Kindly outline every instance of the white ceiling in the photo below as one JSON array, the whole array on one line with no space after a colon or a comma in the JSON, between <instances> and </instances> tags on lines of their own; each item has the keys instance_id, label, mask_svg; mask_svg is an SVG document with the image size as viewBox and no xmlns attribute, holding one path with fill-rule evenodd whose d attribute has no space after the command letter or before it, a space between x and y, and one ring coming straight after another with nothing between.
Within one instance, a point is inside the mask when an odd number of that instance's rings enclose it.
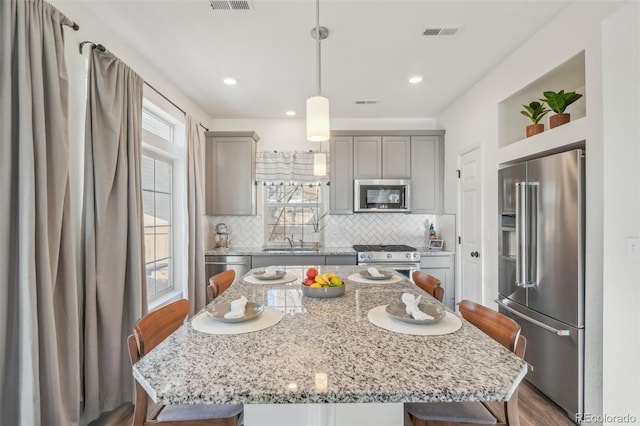
<instances>
[{"instance_id":1,"label":"white ceiling","mask_svg":"<svg viewBox=\"0 0 640 426\"><path fill-rule=\"evenodd\" d=\"M331 116L335 118L416 118L435 117L568 4L565 0L496 1L366 0L353 1L322 0L320 4L320 25L327 27L331 34L322 43L322 93L330 99ZM213 118L284 118L286 110L295 110L300 118L305 116L305 100L316 93L315 41L309 33L315 25L315 2L311 0L290 0L286 1L254 0L250 11L214 11L207 0L137 0L130 1L84 0L84 6L109 26ZM422 35L426 27L464 26L456 36L426 37ZM415 74L424 75L424 81L417 85L408 84L408 77ZM229 75L239 80L236 86L226 86L221 80ZM355 105L356 100L378 100L376 105ZM93 40L105 44L108 49L108 40Z\"/></svg>"}]
</instances>

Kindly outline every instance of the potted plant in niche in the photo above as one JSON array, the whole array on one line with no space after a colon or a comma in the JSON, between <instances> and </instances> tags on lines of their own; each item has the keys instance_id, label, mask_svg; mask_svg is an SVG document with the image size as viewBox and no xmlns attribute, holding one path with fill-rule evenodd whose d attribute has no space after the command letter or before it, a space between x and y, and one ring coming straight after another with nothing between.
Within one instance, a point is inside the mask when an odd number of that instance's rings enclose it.
<instances>
[{"instance_id":1,"label":"potted plant in niche","mask_svg":"<svg viewBox=\"0 0 640 426\"><path fill-rule=\"evenodd\" d=\"M524 109L520 113L530 119L533 124L528 125L526 128L526 137L529 137L544 131L544 124L539 122L550 110L545 107L544 105L537 101L533 101L528 105L523 105Z\"/></svg>"},{"instance_id":2,"label":"potted plant in niche","mask_svg":"<svg viewBox=\"0 0 640 426\"><path fill-rule=\"evenodd\" d=\"M564 92L564 90L560 90L559 92L547 91L543 92L544 98L539 100L548 104L548 107L557 114L549 116L549 123L550 129L566 123L570 122L570 114L565 112L567 107L582 97L582 94L578 94L575 92Z\"/></svg>"}]
</instances>

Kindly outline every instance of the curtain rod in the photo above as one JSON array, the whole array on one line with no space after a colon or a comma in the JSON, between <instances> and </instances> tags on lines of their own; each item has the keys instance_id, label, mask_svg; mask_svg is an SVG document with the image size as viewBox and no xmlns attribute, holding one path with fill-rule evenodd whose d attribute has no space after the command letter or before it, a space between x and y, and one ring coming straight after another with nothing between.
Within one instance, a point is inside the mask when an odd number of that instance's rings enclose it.
<instances>
[{"instance_id":1,"label":"curtain rod","mask_svg":"<svg viewBox=\"0 0 640 426\"><path fill-rule=\"evenodd\" d=\"M69 26L72 30L77 31L80 29L79 25L73 21L68 22L70 23L63 23L63 25Z\"/></svg>"},{"instance_id":2,"label":"curtain rod","mask_svg":"<svg viewBox=\"0 0 640 426\"><path fill-rule=\"evenodd\" d=\"M180 107L157 89L147 82L145 81L143 83L153 90L172 105L186 116L186 111ZM82 50L85 44L90 44L92 49L97 49L101 52L105 52L106 48L101 44L97 44L90 41L84 41L79 44L79 51L82 55ZM210 130L201 123L198 123L204 130L208 131Z\"/></svg>"},{"instance_id":3,"label":"curtain rod","mask_svg":"<svg viewBox=\"0 0 640 426\"><path fill-rule=\"evenodd\" d=\"M146 81L143 83L153 90L163 98L184 114L186 115L186 112L170 99L161 92ZM201 123L198 123L201 127L207 131L209 131L210 130Z\"/></svg>"}]
</instances>

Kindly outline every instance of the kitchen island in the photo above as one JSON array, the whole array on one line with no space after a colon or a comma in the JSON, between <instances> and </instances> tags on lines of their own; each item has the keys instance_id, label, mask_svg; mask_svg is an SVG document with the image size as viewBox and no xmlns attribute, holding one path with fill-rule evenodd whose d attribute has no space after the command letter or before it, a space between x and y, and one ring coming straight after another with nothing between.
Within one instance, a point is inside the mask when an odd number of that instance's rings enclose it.
<instances>
[{"instance_id":1,"label":"kitchen island","mask_svg":"<svg viewBox=\"0 0 640 426\"><path fill-rule=\"evenodd\" d=\"M368 319L368 312L373 308L399 300L402 293L422 294L424 299L439 303L404 278L393 284L363 284L347 279L350 275L365 268L354 266L324 266L319 269L338 273L345 281L345 295L330 299L309 298L302 295L299 279L287 284L254 284L246 280L249 273L212 303L228 302L244 295L251 301L284 312L284 317L270 328L250 333L229 335L209 334L195 330L188 322L133 366L133 373L154 400L165 404L245 403L245 425L290 424L352 424L357 415L358 424L403 425L403 402L454 401L501 401L507 399L526 373L526 363L464 320L460 329L450 334L435 336L419 336L396 333L375 326ZM328 377L326 389L317 389L318 372ZM302 277L306 267L287 267L287 272Z\"/></svg>"}]
</instances>

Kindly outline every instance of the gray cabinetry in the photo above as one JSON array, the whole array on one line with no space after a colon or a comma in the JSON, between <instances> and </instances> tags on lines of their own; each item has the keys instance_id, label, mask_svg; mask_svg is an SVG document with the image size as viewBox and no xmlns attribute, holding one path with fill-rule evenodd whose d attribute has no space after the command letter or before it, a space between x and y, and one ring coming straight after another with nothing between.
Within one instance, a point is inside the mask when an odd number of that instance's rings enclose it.
<instances>
[{"instance_id":1,"label":"gray cabinetry","mask_svg":"<svg viewBox=\"0 0 640 426\"><path fill-rule=\"evenodd\" d=\"M444 152L444 130L409 130L387 131L341 130L332 132L331 149L331 163L330 209L332 214L353 214L353 179L411 179L412 213L423 214L442 214L444 202L443 172Z\"/></svg>"},{"instance_id":2,"label":"gray cabinetry","mask_svg":"<svg viewBox=\"0 0 640 426\"><path fill-rule=\"evenodd\" d=\"M354 137L354 160L353 164L354 174L354 179L411 179L411 145L409 136L400 135L398 136L360 136Z\"/></svg>"},{"instance_id":3,"label":"gray cabinetry","mask_svg":"<svg viewBox=\"0 0 640 426\"><path fill-rule=\"evenodd\" d=\"M295 255L256 255L252 256L252 268L266 267L271 266L281 266L304 265L325 265L325 255L303 255L297 254Z\"/></svg>"},{"instance_id":4,"label":"gray cabinetry","mask_svg":"<svg viewBox=\"0 0 640 426\"><path fill-rule=\"evenodd\" d=\"M256 156L256 147L259 136L253 132L206 132L206 171L205 178L206 200L205 210L207 215L251 215L256 214L255 164Z\"/></svg>"},{"instance_id":5,"label":"gray cabinetry","mask_svg":"<svg viewBox=\"0 0 640 426\"><path fill-rule=\"evenodd\" d=\"M382 175L382 151L381 147L383 139L379 136L358 136L354 138L353 172L354 179L379 179Z\"/></svg>"},{"instance_id":6,"label":"gray cabinetry","mask_svg":"<svg viewBox=\"0 0 640 426\"><path fill-rule=\"evenodd\" d=\"M442 136L411 136L411 143L412 205L412 213L429 214L434 214L441 213L443 206L443 157Z\"/></svg>"},{"instance_id":7,"label":"gray cabinetry","mask_svg":"<svg viewBox=\"0 0 640 426\"><path fill-rule=\"evenodd\" d=\"M331 160L330 174L331 172L330 199L330 208L331 214L353 214L353 208L353 137L347 136L332 137L330 144Z\"/></svg>"},{"instance_id":8,"label":"gray cabinetry","mask_svg":"<svg viewBox=\"0 0 640 426\"><path fill-rule=\"evenodd\" d=\"M411 160L411 145L409 136L382 136L382 178L387 179L412 179Z\"/></svg>"},{"instance_id":9,"label":"gray cabinetry","mask_svg":"<svg viewBox=\"0 0 640 426\"><path fill-rule=\"evenodd\" d=\"M325 265L356 265L357 263L356 254L346 254L342 255L325 255Z\"/></svg>"},{"instance_id":10,"label":"gray cabinetry","mask_svg":"<svg viewBox=\"0 0 640 426\"><path fill-rule=\"evenodd\" d=\"M441 281L441 286L445 291L442 303L454 311L455 305L455 292L454 265L455 255L451 254L452 255L432 256L422 256L420 265L422 271L437 278Z\"/></svg>"},{"instance_id":11,"label":"gray cabinetry","mask_svg":"<svg viewBox=\"0 0 640 426\"><path fill-rule=\"evenodd\" d=\"M251 256L251 267L256 268L272 266L292 266L301 265L305 266L320 265L356 265L356 254L336 254L332 255L310 254L297 254L271 255L255 255Z\"/></svg>"}]
</instances>

